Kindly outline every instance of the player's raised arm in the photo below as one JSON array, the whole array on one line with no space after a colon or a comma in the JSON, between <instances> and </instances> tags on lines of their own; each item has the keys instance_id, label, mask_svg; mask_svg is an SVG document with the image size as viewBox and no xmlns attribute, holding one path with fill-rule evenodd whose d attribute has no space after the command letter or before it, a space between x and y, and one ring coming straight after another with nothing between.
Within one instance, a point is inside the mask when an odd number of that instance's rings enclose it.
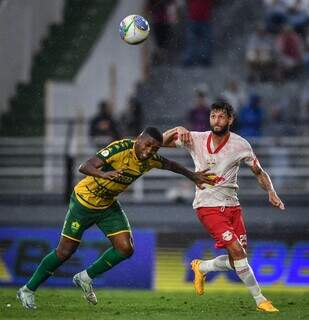
<instances>
[{"instance_id":1,"label":"player's raised arm","mask_svg":"<svg viewBox=\"0 0 309 320\"><path fill-rule=\"evenodd\" d=\"M163 133L163 142L162 146L165 147L174 147L174 148L180 145L190 145L192 144L192 140L190 132L186 128L178 126L178 127L173 128L168 130Z\"/></svg>"},{"instance_id":2,"label":"player's raised arm","mask_svg":"<svg viewBox=\"0 0 309 320\"><path fill-rule=\"evenodd\" d=\"M161 169L171 171L175 173L180 174L186 177L195 183L197 187L203 190L206 187L205 184L211 185L215 185L212 179L213 175L214 174L207 172L210 170L208 169L197 172L193 172L187 169L178 163L174 161L169 160L163 157L161 157L162 165L163 165Z\"/></svg>"},{"instance_id":3,"label":"player's raised arm","mask_svg":"<svg viewBox=\"0 0 309 320\"><path fill-rule=\"evenodd\" d=\"M111 180L120 176L121 174L121 170L116 170L105 172L100 170L100 168L104 165L104 161L97 157L98 156L93 156L93 157L89 159L85 162L79 166L79 172L80 172L86 175L105 179L109 179Z\"/></svg>"},{"instance_id":4,"label":"player's raised arm","mask_svg":"<svg viewBox=\"0 0 309 320\"><path fill-rule=\"evenodd\" d=\"M282 210L286 209L285 208L284 204L277 194L274 188L271 180L269 175L267 173L261 166L258 161L256 161L254 166L250 167L252 171L255 175L259 184L262 188L268 192L269 200L269 201L273 206L277 207Z\"/></svg>"}]
</instances>

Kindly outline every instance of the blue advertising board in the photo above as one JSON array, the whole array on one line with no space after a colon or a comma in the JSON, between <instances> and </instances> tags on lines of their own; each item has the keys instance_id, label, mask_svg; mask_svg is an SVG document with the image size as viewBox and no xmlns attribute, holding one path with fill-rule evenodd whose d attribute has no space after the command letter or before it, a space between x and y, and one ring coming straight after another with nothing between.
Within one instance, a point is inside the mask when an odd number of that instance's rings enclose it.
<instances>
[{"instance_id":1,"label":"blue advertising board","mask_svg":"<svg viewBox=\"0 0 309 320\"><path fill-rule=\"evenodd\" d=\"M296 242L290 246L283 241L253 241L250 243L249 260L250 264L255 273L255 275L260 284L267 285L271 285L277 283L281 283L290 286L309 286L309 242L302 241ZM186 268L185 280L192 283L193 277L193 273L190 267L191 260L198 258L203 258L207 254L212 257L222 254L226 254L226 250L218 250L213 247L213 242L205 240L197 240L184 252L184 260ZM207 282L210 283L216 280L219 274L224 274L231 283L239 282L240 280L234 271L224 273L214 272L207 274Z\"/></svg>"},{"instance_id":2,"label":"blue advertising board","mask_svg":"<svg viewBox=\"0 0 309 320\"><path fill-rule=\"evenodd\" d=\"M9 228L5 227L0 229L0 286L17 285L21 285L25 284L36 268L43 257L56 247L59 240L59 228ZM135 254L129 259L124 261L107 272L103 276L96 278L95 283L96 287L132 288L143 289L149 289L153 287L154 277L155 254L156 240L155 233L150 230L133 230ZM72 277L75 273L79 272L87 267L101 255L110 245L110 243L99 230L94 230L90 229L85 232L83 239L78 249L73 256L58 269L53 276L46 281L46 285L53 286L72 286Z\"/></svg>"}]
</instances>

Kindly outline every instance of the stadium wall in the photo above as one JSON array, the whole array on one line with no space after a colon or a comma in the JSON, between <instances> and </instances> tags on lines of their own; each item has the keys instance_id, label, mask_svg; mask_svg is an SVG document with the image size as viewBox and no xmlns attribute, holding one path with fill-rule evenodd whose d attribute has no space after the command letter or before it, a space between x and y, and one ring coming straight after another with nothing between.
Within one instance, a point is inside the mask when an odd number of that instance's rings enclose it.
<instances>
[{"instance_id":1,"label":"stadium wall","mask_svg":"<svg viewBox=\"0 0 309 320\"><path fill-rule=\"evenodd\" d=\"M14 92L17 82L25 82L29 79L32 57L40 47L40 42L48 32L48 26L52 23L61 23L64 0L29 0L25 1L15 0L7 0L0 3L0 41L1 45L0 56L0 85L1 89L0 98L0 114L7 110L8 104L8 100Z\"/></svg>"},{"instance_id":2,"label":"stadium wall","mask_svg":"<svg viewBox=\"0 0 309 320\"><path fill-rule=\"evenodd\" d=\"M308 210L308 206L304 206L292 207L287 204L287 209L283 212L277 210L261 202L260 206L244 206L244 216L249 236L254 235L258 237L273 239L273 237L285 239L293 237L299 240L309 239L309 222L307 214ZM130 204L126 203L122 205L133 227L144 228L150 228L159 233L196 233L205 234L204 230L196 217L191 205L185 204L156 205ZM64 220L65 214L68 206L62 205L40 204L36 205L32 205L24 201L20 204L16 201L9 204L1 203L0 210L3 214L0 215L0 226L23 226L44 227L51 226L61 228ZM53 202L52 197L49 201Z\"/></svg>"}]
</instances>

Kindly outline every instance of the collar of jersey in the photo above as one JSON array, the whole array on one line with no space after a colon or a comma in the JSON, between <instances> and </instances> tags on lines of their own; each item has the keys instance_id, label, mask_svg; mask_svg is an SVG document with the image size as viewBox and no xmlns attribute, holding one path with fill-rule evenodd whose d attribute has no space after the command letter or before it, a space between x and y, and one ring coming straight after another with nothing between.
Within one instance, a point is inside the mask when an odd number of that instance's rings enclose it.
<instances>
[{"instance_id":1,"label":"collar of jersey","mask_svg":"<svg viewBox=\"0 0 309 320\"><path fill-rule=\"evenodd\" d=\"M210 154L214 154L219 152L225 145L229 139L230 135L230 133L228 133L228 134L225 138L217 147L214 152L212 151L211 146L212 134L211 132L208 136L207 141L207 149L209 153Z\"/></svg>"},{"instance_id":2,"label":"collar of jersey","mask_svg":"<svg viewBox=\"0 0 309 320\"><path fill-rule=\"evenodd\" d=\"M136 154L135 149L135 142L136 144L135 140L132 148L132 154L135 161L139 162L142 160L139 160Z\"/></svg>"}]
</instances>

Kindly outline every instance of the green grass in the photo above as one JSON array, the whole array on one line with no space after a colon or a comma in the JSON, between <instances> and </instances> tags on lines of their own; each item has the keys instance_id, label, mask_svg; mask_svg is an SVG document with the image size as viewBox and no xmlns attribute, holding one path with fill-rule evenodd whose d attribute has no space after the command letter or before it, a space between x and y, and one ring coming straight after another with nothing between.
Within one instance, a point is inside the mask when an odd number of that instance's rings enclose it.
<instances>
[{"instance_id":1,"label":"green grass","mask_svg":"<svg viewBox=\"0 0 309 320\"><path fill-rule=\"evenodd\" d=\"M26 310L17 302L15 297L16 289L0 288L0 319L68 319L72 320L93 319L115 320L162 319L174 320L188 319L192 320L211 319L219 320L248 319L309 319L309 295L307 290L277 292L270 290L264 290L264 294L268 296L281 311L277 314L267 314L255 311L255 305L249 294L243 291L228 292L211 290L201 297L196 296L191 292L139 291L97 290L98 305L94 306L90 305L82 298L80 290L58 289L40 289L37 294L37 310ZM8 302L12 307L7 307Z\"/></svg>"}]
</instances>

